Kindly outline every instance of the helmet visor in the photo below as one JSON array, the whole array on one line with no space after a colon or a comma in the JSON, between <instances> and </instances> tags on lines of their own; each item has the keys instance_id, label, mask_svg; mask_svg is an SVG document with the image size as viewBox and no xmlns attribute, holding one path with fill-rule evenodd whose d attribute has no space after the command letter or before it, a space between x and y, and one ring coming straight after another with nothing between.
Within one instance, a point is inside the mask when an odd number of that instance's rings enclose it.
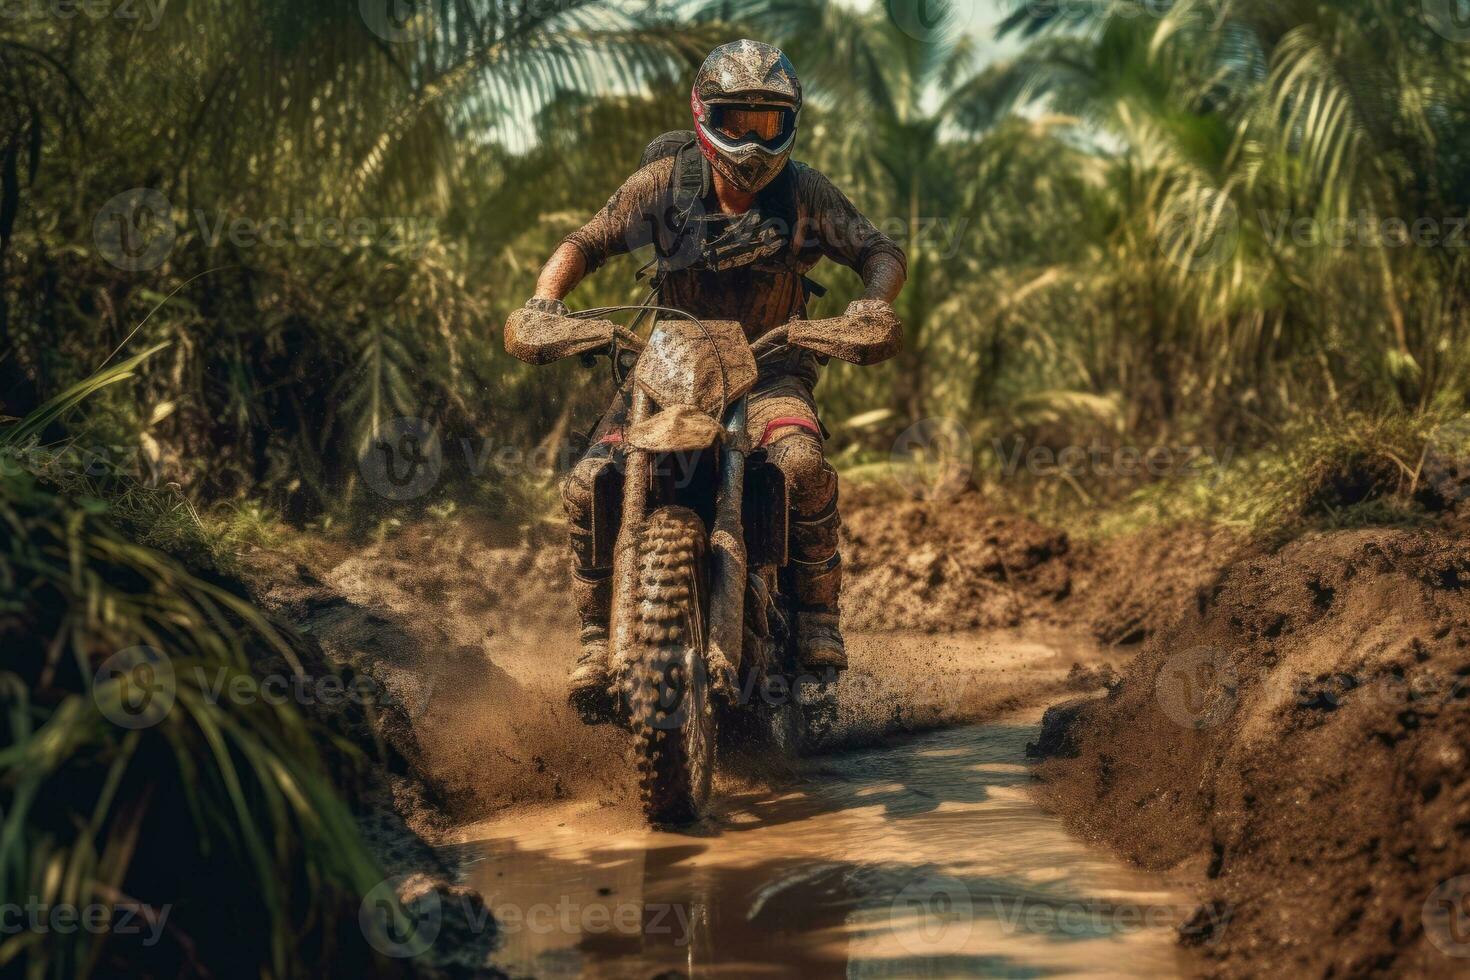
<instances>
[{"instance_id":1,"label":"helmet visor","mask_svg":"<svg viewBox=\"0 0 1470 980\"><path fill-rule=\"evenodd\" d=\"M783 113L776 109L730 108L724 111L718 128L728 139L739 140L750 136L761 141L772 140L781 133L784 124Z\"/></svg>"},{"instance_id":2,"label":"helmet visor","mask_svg":"<svg viewBox=\"0 0 1470 980\"><path fill-rule=\"evenodd\" d=\"M795 113L784 107L726 104L711 106L711 128L724 140L732 144L755 143L773 150L786 142L795 125Z\"/></svg>"}]
</instances>

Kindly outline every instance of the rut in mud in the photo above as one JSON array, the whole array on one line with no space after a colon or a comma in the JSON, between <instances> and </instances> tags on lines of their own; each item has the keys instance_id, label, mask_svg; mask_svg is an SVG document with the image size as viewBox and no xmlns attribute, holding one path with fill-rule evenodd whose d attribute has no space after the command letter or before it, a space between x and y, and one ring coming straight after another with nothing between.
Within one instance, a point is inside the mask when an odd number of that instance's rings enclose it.
<instances>
[{"instance_id":1,"label":"rut in mud","mask_svg":"<svg viewBox=\"0 0 1470 980\"><path fill-rule=\"evenodd\" d=\"M375 676L406 710L391 717L388 734L430 786L435 804L409 813L417 829L437 839L515 838L508 851L474 845L440 851L463 882L484 894L502 926L552 892L607 903L596 890L708 913L698 957L750 966L751 938L729 923L802 913L784 942L768 948L763 967L799 966L810 975L885 975L930 963L956 970L1043 972L1074 968L1089 956L1120 964L1115 975L1177 975L1172 928L1188 916L1187 899L1074 842L1028 800L1022 750L1031 726L963 727L1019 712L1033 720L1049 702L1102 688L1120 664L1089 639L1035 626L1023 631L996 628L1030 618L1071 592L1066 538L1006 550L1006 521L992 522L992 538L919 575L894 576L883 552L903 529L891 510L858 506L848 542L856 570L848 613L862 623L870 596L892 592L891 610L910 630L849 633L853 668L843 679L835 745L860 751L805 763L737 756L723 759L713 815L671 844L647 834L621 731L583 726L564 703L564 675L576 651L560 548L504 541L490 528L419 526L368 549L332 556L268 597L318 638L331 655ZM538 975L622 972L631 965L668 967L685 949L663 950L651 936L598 937L555 929L550 937L508 932L494 963ZM989 628L976 632L935 632L942 622L904 619L904 610L962 608L979 592L1002 595L1004 615L967 620ZM546 853L555 843L519 836L540 829L607 845L593 860ZM975 903L962 936L931 915L956 883ZM1081 936L1043 924L1016 925L1017 914L1055 918L1059 910L1088 919ZM637 867L636 880L600 883L598 868L611 863ZM892 738L936 729L937 743ZM506 892L503 873L525 875L517 892ZM935 538L954 533L939 520L924 533ZM556 876L544 896L526 882ZM937 926L949 937L943 944L924 939ZM789 853L792 859L774 864L760 854Z\"/></svg>"}]
</instances>

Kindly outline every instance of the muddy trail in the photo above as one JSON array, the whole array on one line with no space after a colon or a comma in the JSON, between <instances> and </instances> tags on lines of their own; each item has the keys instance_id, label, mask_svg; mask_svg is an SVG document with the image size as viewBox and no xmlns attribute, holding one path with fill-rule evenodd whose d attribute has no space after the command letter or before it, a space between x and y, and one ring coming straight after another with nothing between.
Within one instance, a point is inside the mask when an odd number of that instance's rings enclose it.
<instances>
[{"instance_id":1,"label":"muddy trail","mask_svg":"<svg viewBox=\"0 0 1470 980\"><path fill-rule=\"evenodd\" d=\"M805 761L724 758L710 816L680 835L645 829L619 731L584 727L564 704L563 677L577 650L560 531L514 534L470 519L414 524L374 546L257 556L262 599L318 641L331 659L372 677L393 697L381 731L408 763L394 800L411 827L434 846L450 887L477 891L495 915L494 937L474 965L515 975L730 976L1254 976L1285 963L1298 975L1451 975L1470 953L1451 922L1433 918L1434 896L1470 878L1470 788L1462 776L1470 714L1470 593L1464 529L1337 531L1272 545L1184 527L1091 546L1017 516L993 513L973 493L942 504L849 498L844 535L851 573L844 601L853 666L841 685L839 731L831 753Z\"/></svg>"},{"instance_id":2,"label":"muddy trail","mask_svg":"<svg viewBox=\"0 0 1470 980\"><path fill-rule=\"evenodd\" d=\"M527 536L468 519L444 523L423 522L369 548L317 547L293 568L262 554L258 579L270 583L261 598L321 642L329 657L377 680L401 708L385 720L443 808L458 822L484 817L503 808L576 799L592 806L626 810L634 793L619 741L603 728L585 728L565 703L563 681L577 649L562 529L541 527ZM1152 609L1182 604L1201 578L1195 544L1166 561L1169 542L1161 542L1155 559L1178 574L1159 576L1153 594L1118 600L1119 575L1059 534L1023 518L991 514L974 493L944 505L859 498L847 505L844 549L850 570L843 601L853 666L843 680L836 748L855 748L901 734L978 721L1101 689L1129 658L1144 629L1135 606Z\"/></svg>"}]
</instances>

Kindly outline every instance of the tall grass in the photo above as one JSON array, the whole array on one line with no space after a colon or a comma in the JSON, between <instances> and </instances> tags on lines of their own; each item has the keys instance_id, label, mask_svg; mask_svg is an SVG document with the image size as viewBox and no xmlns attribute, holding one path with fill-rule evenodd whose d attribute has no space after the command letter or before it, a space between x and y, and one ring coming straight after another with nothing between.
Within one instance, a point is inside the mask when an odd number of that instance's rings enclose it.
<instances>
[{"instance_id":1,"label":"tall grass","mask_svg":"<svg viewBox=\"0 0 1470 980\"><path fill-rule=\"evenodd\" d=\"M291 702L253 696L262 672L290 677L305 672L289 638L224 580L211 580L157 550L134 543L114 526L109 502L95 496L70 495L40 480L9 455L0 473L0 689L0 891L6 903L40 910L40 921L0 938L0 967L34 977L247 975L269 977L298 976L309 963L319 975L360 976L392 972L372 958L357 927L357 903L381 878L333 781L351 774L353 750ZM30 416L0 429L0 449L23 447L88 394L129 377L148 355L143 353L89 379ZM99 928L76 928L77 917L102 908ZM54 927L53 909L71 917L72 929Z\"/></svg>"}]
</instances>

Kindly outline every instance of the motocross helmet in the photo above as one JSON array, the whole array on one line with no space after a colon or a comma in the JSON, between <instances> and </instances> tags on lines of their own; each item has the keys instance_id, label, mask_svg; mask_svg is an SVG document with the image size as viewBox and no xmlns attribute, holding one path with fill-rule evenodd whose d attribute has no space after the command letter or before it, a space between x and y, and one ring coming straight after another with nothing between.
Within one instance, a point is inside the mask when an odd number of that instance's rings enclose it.
<instances>
[{"instance_id":1,"label":"motocross helmet","mask_svg":"<svg viewBox=\"0 0 1470 980\"><path fill-rule=\"evenodd\" d=\"M700 148L712 167L744 193L757 193L782 172L793 150L802 103L802 90L793 65L784 53L773 46L746 39L715 48L696 75L691 101Z\"/></svg>"}]
</instances>

